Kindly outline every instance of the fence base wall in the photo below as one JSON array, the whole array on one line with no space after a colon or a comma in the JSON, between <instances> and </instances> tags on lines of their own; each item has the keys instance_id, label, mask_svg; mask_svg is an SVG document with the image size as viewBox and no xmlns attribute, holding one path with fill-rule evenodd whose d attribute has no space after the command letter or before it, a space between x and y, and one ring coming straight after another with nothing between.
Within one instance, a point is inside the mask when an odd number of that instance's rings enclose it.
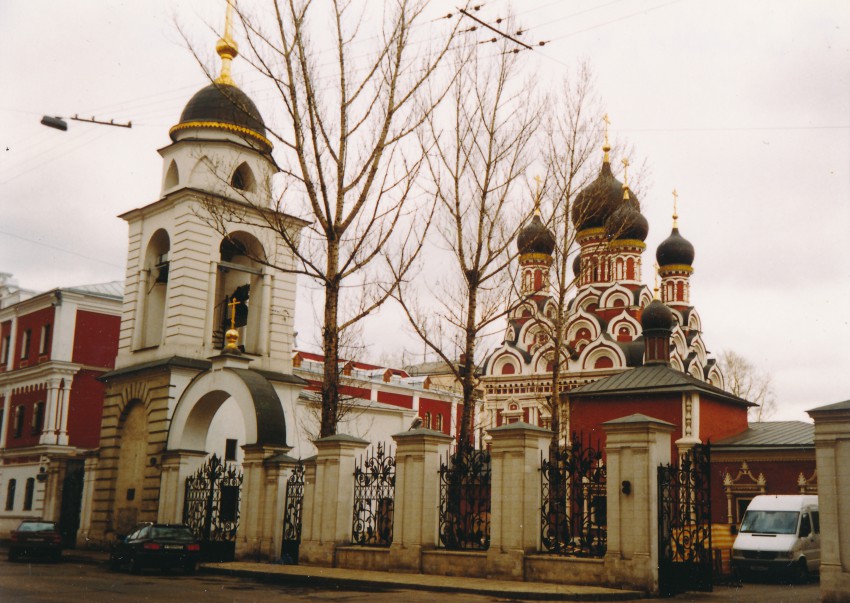
<instances>
[{"instance_id":1,"label":"fence base wall","mask_svg":"<svg viewBox=\"0 0 850 603\"><path fill-rule=\"evenodd\" d=\"M543 582L561 584L598 586L606 583L604 559L595 559L568 557L549 555L530 555L525 558L525 580L532 582Z\"/></svg>"},{"instance_id":2,"label":"fence base wall","mask_svg":"<svg viewBox=\"0 0 850 603\"><path fill-rule=\"evenodd\" d=\"M460 551L431 550L422 552L422 573L427 574L463 577L482 578L488 577L487 570L487 553L483 551Z\"/></svg>"},{"instance_id":3,"label":"fence base wall","mask_svg":"<svg viewBox=\"0 0 850 603\"><path fill-rule=\"evenodd\" d=\"M373 571L388 571L390 563L390 548L365 547L361 546L341 546L336 549L336 563L338 567L349 569Z\"/></svg>"}]
</instances>

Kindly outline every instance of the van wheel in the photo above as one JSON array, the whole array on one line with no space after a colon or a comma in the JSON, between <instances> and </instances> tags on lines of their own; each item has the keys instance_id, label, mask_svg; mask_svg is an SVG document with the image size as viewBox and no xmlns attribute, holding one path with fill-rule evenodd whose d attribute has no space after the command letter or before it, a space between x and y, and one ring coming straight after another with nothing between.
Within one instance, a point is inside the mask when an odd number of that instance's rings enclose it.
<instances>
[{"instance_id":1,"label":"van wheel","mask_svg":"<svg viewBox=\"0 0 850 603\"><path fill-rule=\"evenodd\" d=\"M797 564L795 574L796 582L800 584L805 584L809 582L810 578L806 560L801 558Z\"/></svg>"}]
</instances>

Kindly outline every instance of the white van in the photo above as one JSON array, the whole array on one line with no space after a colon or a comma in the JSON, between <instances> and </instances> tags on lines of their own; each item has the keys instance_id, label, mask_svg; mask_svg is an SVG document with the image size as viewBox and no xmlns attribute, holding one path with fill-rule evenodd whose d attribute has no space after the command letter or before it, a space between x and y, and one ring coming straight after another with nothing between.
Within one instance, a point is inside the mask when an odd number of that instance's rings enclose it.
<instances>
[{"instance_id":1,"label":"white van","mask_svg":"<svg viewBox=\"0 0 850 603\"><path fill-rule=\"evenodd\" d=\"M810 573L819 573L820 548L818 498L812 495L761 495L755 497L748 506L733 546L732 567L740 577L755 573L770 573L806 582Z\"/></svg>"}]
</instances>

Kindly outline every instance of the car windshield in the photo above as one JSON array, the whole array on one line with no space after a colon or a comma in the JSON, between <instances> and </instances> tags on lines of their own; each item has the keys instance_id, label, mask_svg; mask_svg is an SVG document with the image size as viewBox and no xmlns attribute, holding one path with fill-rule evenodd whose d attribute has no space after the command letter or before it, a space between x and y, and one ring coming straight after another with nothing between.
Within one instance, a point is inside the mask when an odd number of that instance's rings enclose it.
<instances>
[{"instance_id":1,"label":"car windshield","mask_svg":"<svg viewBox=\"0 0 850 603\"><path fill-rule=\"evenodd\" d=\"M53 531L55 527L54 523L50 522L23 522L18 528L18 532L30 532L49 531Z\"/></svg>"},{"instance_id":2,"label":"car windshield","mask_svg":"<svg viewBox=\"0 0 850 603\"><path fill-rule=\"evenodd\" d=\"M766 511L748 510L745 514L740 531L744 533L783 534L792 534L796 533L797 523L800 512L792 511Z\"/></svg>"},{"instance_id":3,"label":"car windshield","mask_svg":"<svg viewBox=\"0 0 850 603\"><path fill-rule=\"evenodd\" d=\"M168 540L173 540L181 542L189 542L194 540L194 536L189 528L182 526L153 526L151 538L155 539Z\"/></svg>"}]
</instances>

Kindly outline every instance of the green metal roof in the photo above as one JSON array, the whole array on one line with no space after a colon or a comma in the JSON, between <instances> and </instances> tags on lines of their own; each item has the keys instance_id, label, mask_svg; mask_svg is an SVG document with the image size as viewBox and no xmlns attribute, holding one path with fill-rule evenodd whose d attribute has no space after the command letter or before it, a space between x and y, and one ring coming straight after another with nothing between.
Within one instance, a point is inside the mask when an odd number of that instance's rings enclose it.
<instances>
[{"instance_id":1,"label":"green metal roof","mask_svg":"<svg viewBox=\"0 0 850 603\"><path fill-rule=\"evenodd\" d=\"M764 448L801 447L814 448L814 424L800 421L771 421L750 423L747 430L743 432L716 442L712 443L712 448Z\"/></svg>"},{"instance_id":2,"label":"green metal roof","mask_svg":"<svg viewBox=\"0 0 850 603\"><path fill-rule=\"evenodd\" d=\"M591 397L620 395L625 394L653 394L672 393L688 391L700 391L724 400L747 406L756 405L703 381L665 365L644 365L609 377L603 378L570 391L569 396Z\"/></svg>"}]
</instances>

